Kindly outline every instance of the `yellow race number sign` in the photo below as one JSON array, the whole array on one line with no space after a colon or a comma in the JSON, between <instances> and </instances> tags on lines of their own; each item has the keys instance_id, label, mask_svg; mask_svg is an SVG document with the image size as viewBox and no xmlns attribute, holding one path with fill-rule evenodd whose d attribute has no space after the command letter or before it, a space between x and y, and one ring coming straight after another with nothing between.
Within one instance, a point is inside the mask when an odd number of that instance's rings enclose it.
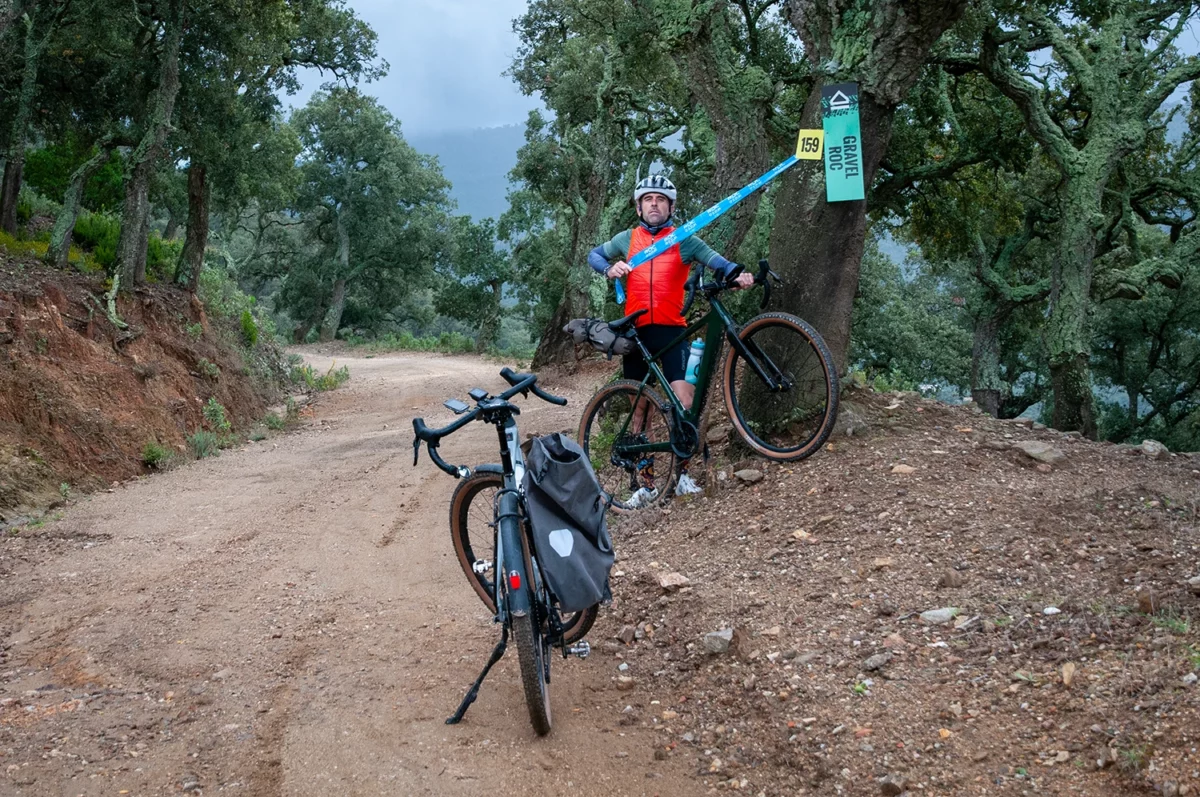
<instances>
[{"instance_id":1,"label":"yellow race number sign","mask_svg":"<svg viewBox=\"0 0 1200 797\"><path fill-rule=\"evenodd\" d=\"M824 134L824 129L800 129L797 145L796 158L803 160L820 160L822 156L822 149Z\"/></svg>"}]
</instances>

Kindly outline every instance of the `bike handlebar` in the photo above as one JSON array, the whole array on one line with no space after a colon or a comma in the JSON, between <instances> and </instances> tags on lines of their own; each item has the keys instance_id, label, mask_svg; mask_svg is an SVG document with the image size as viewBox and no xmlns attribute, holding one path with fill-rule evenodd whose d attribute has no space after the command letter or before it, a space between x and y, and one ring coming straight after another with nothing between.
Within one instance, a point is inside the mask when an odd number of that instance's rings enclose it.
<instances>
[{"instance_id":1,"label":"bike handlebar","mask_svg":"<svg viewBox=\"0 0 1200 797\"><path fill-rule=\"evenodd\" d=\"M519 374L506 367L501 371L501 375L512 387L498 396L480 400L475 407L463 417L442 428L430 429L421 417L412 419L415 436L413 443L414 451L414 467L418 464L421 441L425 442L432 460L439 469L457 478L465 478L470 475L470 469L464 466L456 466L446 462L439 456L437 449L442 439L478 418L485 409L503 406L511 398L520 393L527 397L529 390L547 402L561 406L568 403L566 398L556 396L536 386L537 374Z\"/></svg>"},{"instance_id":2,"label":"bike handlebar","mask_svg":"<svg viewBox=\"0 0 1200 797\"><path fill-rule=\"evenodd\" d=\"M545 401L560 406L565 406L568 402L566 398L553 395L536 385L537 374L521 374L513 372L511 368L506 367L499 373L514 388L500 397L506 400L519 392L528 397L529 390Z\"/></svg>"}]
</instances>

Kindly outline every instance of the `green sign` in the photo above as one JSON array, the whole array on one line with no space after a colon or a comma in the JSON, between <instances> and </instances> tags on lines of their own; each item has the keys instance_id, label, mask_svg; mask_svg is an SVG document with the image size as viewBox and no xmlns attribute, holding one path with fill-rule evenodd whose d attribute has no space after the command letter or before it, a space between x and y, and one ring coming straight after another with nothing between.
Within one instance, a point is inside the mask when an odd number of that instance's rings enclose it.
<instances>
[{"instance_id":1,"label":"green sign","mask_svg":"<svg viewBox=\"0 0 1200 797\"><path fill-rule=\"evenodd\" d=\"M859 99L857 83L828 84L822 88L821 107L824 136L827 197L828 202L863 200L865 196L862 172L861 135L858 105Z\"/></svg>"}]
</instances>

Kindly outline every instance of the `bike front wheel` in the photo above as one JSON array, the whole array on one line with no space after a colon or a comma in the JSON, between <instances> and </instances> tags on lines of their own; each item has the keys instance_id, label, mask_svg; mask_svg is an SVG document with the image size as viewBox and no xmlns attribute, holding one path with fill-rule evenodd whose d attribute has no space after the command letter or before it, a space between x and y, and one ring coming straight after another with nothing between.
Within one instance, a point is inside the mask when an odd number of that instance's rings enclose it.
<instances>
[{"instance_id":1,"label":"bike front wheel","mask_svg":"<svg viewBox=\"0 0 1200 797\"><path fill-rule=\"evenodd\" d=\"M591 463L605 495L611 499L611 506L618 511L630 511L656 505L671 491L676 476L677 460L671 447L670 420L666 404L657 391L632 380L619 380L602 387L586 405L581 419L578 438Z\"/></svg>"},{"instance_id":2,"label":"bike front wheel","mask_svg":"<svg viewBox=\"0 0 1200 797\"><path fill-rule=\"evenodd\" d=\"M827 347L818 333L801 319L786 313L767 313L751 319L741 330L738 337L751 359L747 359L736 347L731 346L724 362L723 375L725 399L731 421L738 432L756 452L773 461L792 461L804 458L818 450L832 432L837 415L839 390L836 370Z\"/></svg>"},{"instance_id":3,"label":"bike front wheel","mask_svg":"<svg viewBox=\"0 0 1200 797\"><path fill-rule=\"evenodd\" d=\"M549 690L549 646L542 623L535 619L536 611L532 610L524 616L511 616L511 627L517 649L524 693L532 725L539 736L546 735L551 730L551 712Z\"/></svg>"},{"instance_id":4,"label":"bike front wheel","mask_svg":"<svg viewBox=\"0 0 1200 797\"><path fill-rule=\"evenodd\" d=\"M453 546L460 566L473 590L491 613L495 614L495 498L503 486L502 474L487 472L476 472L458 483L451 500L450 525ZM582 611L563 615L561 619L564 643L570 645L584 638L591 629L597 617L598 607L594 606Z\"/></svg>"}]
</instances>

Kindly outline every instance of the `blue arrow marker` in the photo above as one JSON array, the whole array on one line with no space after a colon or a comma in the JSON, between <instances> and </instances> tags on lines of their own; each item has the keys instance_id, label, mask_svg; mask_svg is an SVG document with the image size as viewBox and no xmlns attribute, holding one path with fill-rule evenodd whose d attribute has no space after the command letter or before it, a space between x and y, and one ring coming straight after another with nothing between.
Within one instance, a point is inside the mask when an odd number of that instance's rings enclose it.
<instances>
[{"instance_id":1,"label":"blue arrow marker","mask_svg":"<svg viewBox=\"0 0 1200 797\"><path fill-rule=\"evenodd\" d=\"M700 230L717 219L752 193L765 185L800 160L793 155L751 183L715 204L662 239L643 249L628 261L631 269L657 256L671 247L693 236ZM617 303L625 304L626 298L621 281L614 281Z\"/></svg>"}]
</instances>

